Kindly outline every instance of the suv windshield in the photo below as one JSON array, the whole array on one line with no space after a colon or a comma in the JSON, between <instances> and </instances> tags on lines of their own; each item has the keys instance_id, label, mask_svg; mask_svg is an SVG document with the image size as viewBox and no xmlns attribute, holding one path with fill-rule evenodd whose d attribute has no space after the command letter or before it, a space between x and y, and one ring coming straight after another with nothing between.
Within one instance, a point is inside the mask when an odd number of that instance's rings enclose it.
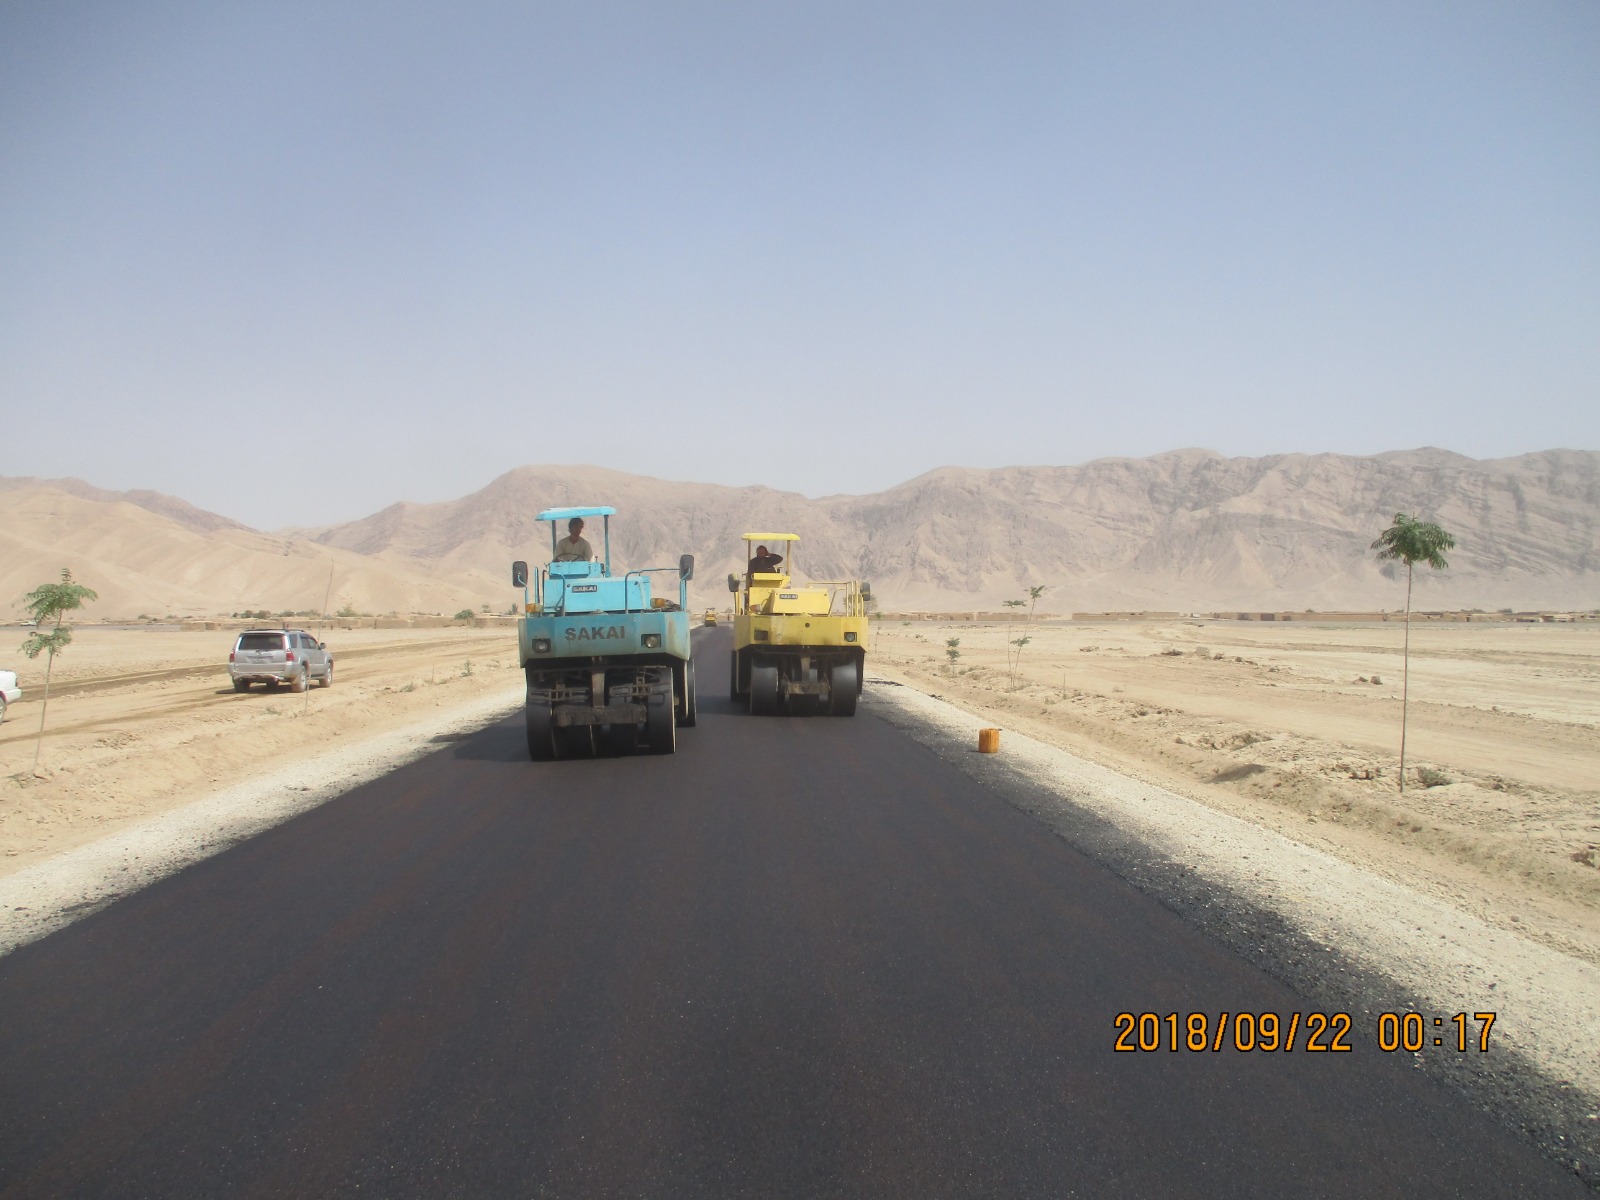
<instances>
[{"instance_id":1,"label":"suv windshield","mask_svg":"<svg viewBox=\"0 0 1600 1200\"><path fill-rule=\"evenodd\" d=\"M269 651L282 650L284 646L284 635L275 633L247 633L240 636L238 649L254 651Z\"/></svg>"}]
</instances>

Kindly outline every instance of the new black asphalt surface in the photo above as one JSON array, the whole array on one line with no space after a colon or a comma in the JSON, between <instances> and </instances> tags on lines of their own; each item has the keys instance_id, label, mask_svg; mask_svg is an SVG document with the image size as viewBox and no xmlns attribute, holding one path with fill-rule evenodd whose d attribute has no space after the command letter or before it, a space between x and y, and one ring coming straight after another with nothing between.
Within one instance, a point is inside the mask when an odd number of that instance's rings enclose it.
<instances>
[{"instance_id":1,"label":"new black asphalt surface","mask_svg":"<svg viewBox=\"0 0 1600 1200\"><path fill-rule=\"evenodd\" d=\"M1581 1183L1357 1029L1351 1053L1113 1052L1118 1012L1305 1012L1315 1009L865 709L853 719L756 719L725 701L727 632L697 633L702 717L671 757L528 763L519 720L502 721L0 960L0 1197L377 1196L604 1197L1589 1196Z\"/></svg>"}]
</instances>

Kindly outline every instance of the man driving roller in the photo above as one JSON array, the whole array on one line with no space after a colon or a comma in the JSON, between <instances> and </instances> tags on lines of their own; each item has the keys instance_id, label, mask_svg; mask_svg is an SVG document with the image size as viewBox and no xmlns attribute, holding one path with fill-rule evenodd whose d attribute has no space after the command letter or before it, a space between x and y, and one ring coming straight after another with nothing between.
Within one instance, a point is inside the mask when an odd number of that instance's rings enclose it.
<instances>
[{"instance_id":1,"label":"man driving roller","mask_svg":"<svg viewBox=\"0 0 1600 1200\"><path fill-rule=\"evenodd\" d=\"M776 573L783 560L782 556L771 553L766 545L758 545L754 554L750 560L748 569L750 573Z\"/></svg>"},{"instance_id":2,"label":"man driving roller","mask_svg":"<svg viewBox=\"0 0 1600 1200\"><path fill-rule=\"evenodd\" d=\"M569 532L567 537L557 542L554 562L590 561L593 557L593 551L589 542L581 536L585 522L580 518L574 517L568 523Z\"/></svg>"}]
</instances>

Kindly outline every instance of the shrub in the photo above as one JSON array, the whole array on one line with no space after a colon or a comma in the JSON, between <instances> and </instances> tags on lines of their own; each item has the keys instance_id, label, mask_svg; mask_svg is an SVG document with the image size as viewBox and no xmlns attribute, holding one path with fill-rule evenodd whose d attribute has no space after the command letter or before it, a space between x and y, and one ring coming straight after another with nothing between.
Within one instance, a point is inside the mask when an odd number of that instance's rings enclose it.
<instances>
[{"instance_id":1,"label":"shrub","mask_svg":"<svg viewBox=\"0 0 1600 1200\"><path fill-rule=\"evenodd\" d=\"M471 608L463 608L456 613L453 619L457 621L469 622L475 620L476 614Z\"/></svg>"}]
</instances>

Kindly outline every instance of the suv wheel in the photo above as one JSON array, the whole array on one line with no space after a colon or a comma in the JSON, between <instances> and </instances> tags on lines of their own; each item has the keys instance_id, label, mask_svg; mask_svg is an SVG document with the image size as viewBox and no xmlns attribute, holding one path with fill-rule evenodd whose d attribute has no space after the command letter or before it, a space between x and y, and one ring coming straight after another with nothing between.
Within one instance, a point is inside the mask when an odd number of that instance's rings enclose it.
<instances>
[{"instance_id":1,"label":"suv wheel","mask_svg":"<svg viewBox=\"0 0 1600 1200\"><path fill-rule=\"evenodd\" d=\"M244 679L235 679L233 682L233 687L235 691L241 693L250 691L251 681Z\"/></svg>"},{"instance_id":2,"label":"suv wheel","mask_svg":"<svg viewBox=\"0 0 1600 1200\"><path fill-rule=\"evenodd\" d=\"M291 682L291 690L296 693L302 693L306 691L308 687L308 668L302 668L298 674L296 674Z\"/></svg>"},{"instance_id":3,"label":"suv wheel","mask_svg":"<svg viewBox=\"0 0 1600 1200\"><path fill-rule=\"evenodd\" d=\"M333 680L333 663L330 661L324 674L318 682L318 686L322 688L330 687Z\"/></svg>"}]
</instances>

